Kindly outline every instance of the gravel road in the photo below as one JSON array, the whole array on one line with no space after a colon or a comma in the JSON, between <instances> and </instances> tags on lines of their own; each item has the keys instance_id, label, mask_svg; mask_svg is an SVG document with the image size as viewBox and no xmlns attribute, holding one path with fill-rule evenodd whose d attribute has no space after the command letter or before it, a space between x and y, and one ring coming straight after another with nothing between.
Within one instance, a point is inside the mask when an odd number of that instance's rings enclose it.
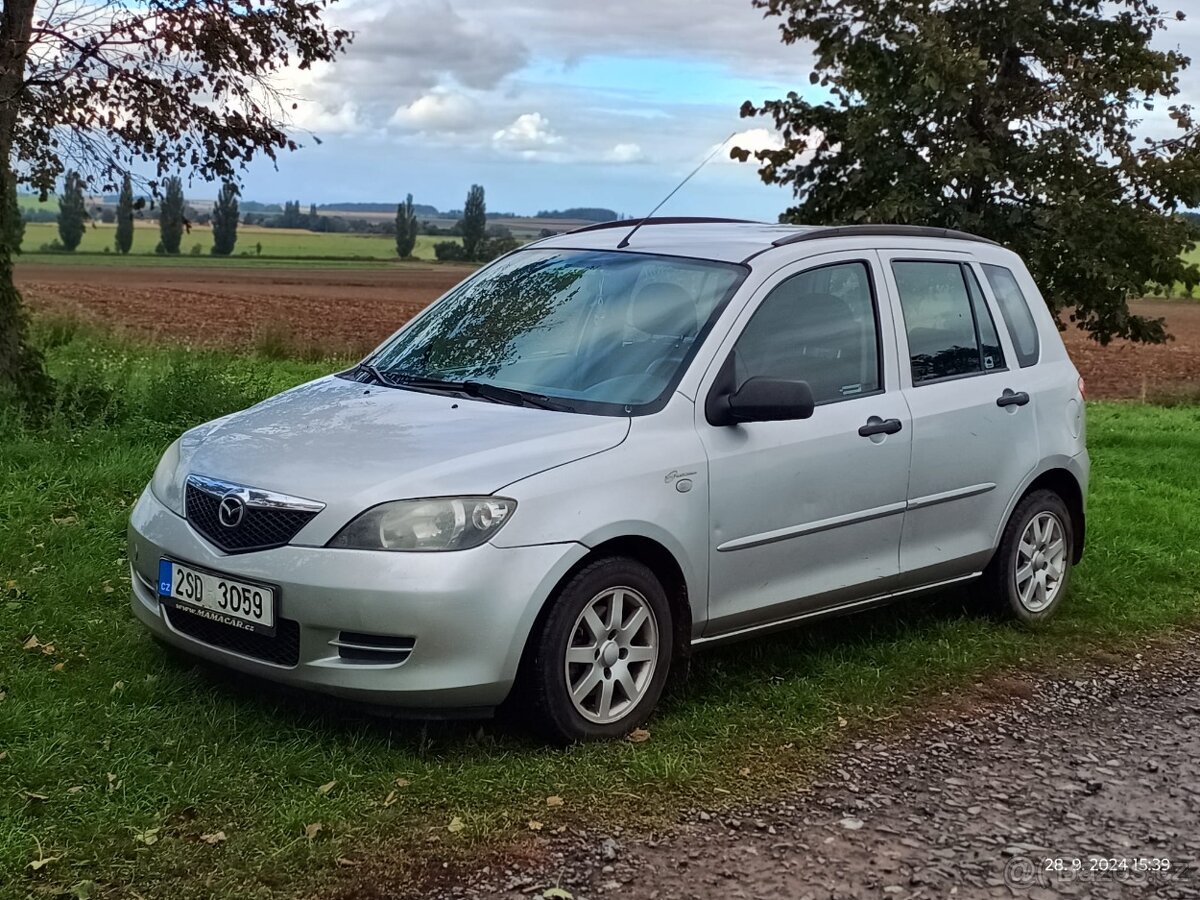
<instances>
[{"instance_id":1,"label":"gravel road","mask_svg":"<svg viewBox=\"0 0 1200 900\"><path fill-rule=\"evenodd\" d=\"M639 897L655 900L763 898L1049 897L1200 897L1200 640L1194 638L1130 659L1091 664L1084 675L1003 682L1008 700L969 712L943 713L901 735L855 744L803 789L737 813L694 811L671 832L652 839L616 834L574 836L550 845L533 868L494 866L424 889L426 897L537 897L555 884L577 899Z\"/></svg>"}]
</instances>

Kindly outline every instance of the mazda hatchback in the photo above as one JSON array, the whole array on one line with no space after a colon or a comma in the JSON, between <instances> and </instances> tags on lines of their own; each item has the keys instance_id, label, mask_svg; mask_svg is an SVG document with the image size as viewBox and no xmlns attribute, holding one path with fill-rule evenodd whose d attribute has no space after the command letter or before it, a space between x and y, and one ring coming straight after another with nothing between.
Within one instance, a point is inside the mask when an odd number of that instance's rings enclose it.
<instances>
[{"instance_id":1,"label":"mazda hatchback","mask_svg":"<svg viewBox=\"0 0 1200 900\"><path fill-rule=\"evenodd\" d=\"M162 641L241 672L359 701L434 713L486 714L514 694L553 740L620 736L650 717L673 666L692 649L971 580L997 611L1029 623L1044 620L1058 608L1083 546L1087 477L1082 384L1037 288L1018 256L989 241L959 232L899 226L811 228L711 220L660 219L599 225L536 242L480 269L413 319L359 364L189 431L168 448L130 517L129 550L135 615Z\"/></svg>"}]
</instances>

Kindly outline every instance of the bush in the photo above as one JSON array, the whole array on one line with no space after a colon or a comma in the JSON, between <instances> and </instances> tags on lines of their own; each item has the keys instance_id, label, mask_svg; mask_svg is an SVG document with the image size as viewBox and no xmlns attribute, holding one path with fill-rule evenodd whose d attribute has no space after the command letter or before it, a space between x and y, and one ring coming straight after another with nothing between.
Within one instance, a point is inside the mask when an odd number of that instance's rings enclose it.
<instances>
[{"instance_id":1,"label":"bush","mask_svg":"<svg viewBox=\"0 0 1200 900\"><path fill-rule=\"evenodd\" d=\"M461 243L450 241L439 242L434 245L434 251L436 259L440 261L462 261L466 259L465 251Z\"/></svg>"},{"instance_id":2,"label":"bush","mask_svg":"<svg viewBox=\"0 0 1200 900\"><path fill-rule=\"evenodd\" d=\"M59 239L54 239L49 242L42 244L39 248L39 252L46 253L58 253L67 252L65 247Z\"/></svg>"},{"instance_id":3,"label":"bush","mask_svg":"<svg viewBox=\"0 0 1200 900\"><path fill-rule=\"evenodd\" d=\"M196 243L191 247L190 254L192 256L201 256L203 253L203 248L200 243Z\"/></svg>"},{"instance_id":4,"label":"bush","mask_svg":"<svg viewBox=\"0 0 1200 900\"><path fill-rule=\"evenodd\" d=\"M479 255L479 262L489 262L520 247L519 242L510 236L495 238L484 241L481 245Z\"/></svg>"}]
</instances>

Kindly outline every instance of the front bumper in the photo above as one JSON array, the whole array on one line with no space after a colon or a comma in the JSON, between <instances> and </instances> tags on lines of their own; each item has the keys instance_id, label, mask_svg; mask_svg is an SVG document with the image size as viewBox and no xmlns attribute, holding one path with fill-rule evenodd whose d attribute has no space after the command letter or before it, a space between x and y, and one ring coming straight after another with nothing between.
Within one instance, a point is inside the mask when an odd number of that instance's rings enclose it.
<instances>
[{"instance_id":1,"label":"front bumper","mask_svg":"<svg viewBox=\"0 0 1200 900\"><path fill-rule=\"evenodd\" d=\"M236 555L223 554L193 531L185 520L162 505L147 488L134 507L128 529L133 613L160 639L206 660L274 681L375 705L422 709L487 708L501 703L511 690L526 641L540 609L560 579L588 552L577 542L500 549L489 544L470 550L445 553L398 553L290 546ZM271 662L228 645L206 641L176 626L158 600L156 590L158 563L165 556L237 578L274 584L279 588L279 618L297 623L299 650L294 665ZM403 662L382 663L342 658L335 643L343 631L413 639L412 651Z\"/></svg>"}]
</instances>

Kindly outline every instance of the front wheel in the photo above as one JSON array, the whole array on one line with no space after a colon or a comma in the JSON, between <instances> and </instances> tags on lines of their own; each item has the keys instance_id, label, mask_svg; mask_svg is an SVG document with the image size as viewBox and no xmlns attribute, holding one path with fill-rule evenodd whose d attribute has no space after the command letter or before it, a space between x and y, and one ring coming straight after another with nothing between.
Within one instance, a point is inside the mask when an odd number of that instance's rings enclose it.
<instances>
[{"instance_id":1,"label":"front wheel","mask_svg":"<svg viewBox=\"0 0 1200 900\"><path fill-rule=\"evenodd\" d=\"M673 650L673 633L670 610L664 590L650 569L636 560L614 557L595 561L574 575L554 598L540 633L534 636L535 650L530 666L531 696L535 726L553 740L564 742L618 737L643 724L654 710L667 679Z\"/></svg>"},{"instance_id":2,"label":"front wheel","mask_svg":"<svg viewBox=\"0 0 1200 900\"><path fill-rule=\"evenodd\" d=\"M994 610L1002 616L1030 624L1042 622L1052 616L1065 595L1074 553L1074 533L1070 512L1060 496L1051 490L1038 490L1023 498L1012 514L995 555L984 574L984 585Z\"/></svg>"}]
</instances>

